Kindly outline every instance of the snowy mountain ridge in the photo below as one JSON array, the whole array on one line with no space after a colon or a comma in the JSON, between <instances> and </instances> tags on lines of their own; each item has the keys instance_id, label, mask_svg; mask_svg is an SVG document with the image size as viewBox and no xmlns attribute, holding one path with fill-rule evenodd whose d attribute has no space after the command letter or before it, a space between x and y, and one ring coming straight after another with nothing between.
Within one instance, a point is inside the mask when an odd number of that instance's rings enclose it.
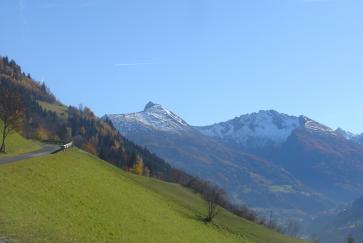
<instances>
[{"instance_id":1,"label":"snowy mountain ridge","mask_svg":"<svg viewBox=\"0 0 363 243\"><path fill-rule=\"evenodd\" d=\"M355 135L341 129L334 130L305 116L293 116L285 114L272 110L260 110L262 111L242 115L233 119L207 126L198 126L192 127L180 117L160 104L148 102L143 111L129 114L114 114L106 115L121 132L127 133L142 129L143 130L161 131L171 133L181 134L187 132L193 132L198 131L202 134L208 137L214 138L225 143L236 145L243 148L259 148L267 146L275 146L284 143L294 130L300 128L315 133L320 133L332 136L340 136L346 139L354 141Z\"/></svg>"},{"instance_id":2,"label":"snowy mountain ridge","mask_svg":"<svg viewBox=\"0 0 363 243\"><path fill-rule=\"evenodd\" d=\"M302 127L312 132L314 132L328 134L335 136L341 135L337 133L336 132L336 131L331 128L327 126L317 122L305 116L299 116L301 128Z\"/></svg>"},{"instance_id":3,"label":"snowy mountain ridge","mask_svg":"<svg viewBox=\"0 0 363 243\"><path fill-rule=\"evenodd\" d=\"M291 116L272 110L261 110L261 111L240 116L225 122L218 123L210 126L195 127L198 131L207 136L213 137L228 143L231 143L238 146L246 148L258 148L266 146L273 146L281 144L287 140L287 139L295 129L302 128L315 133L322 133L336 136L340 135L332 129L305 116Z\"/></svg>"},{"instance_id":4,"label":"snowy mountain ridge","mask_svg":"<svg viewBox=\"0 0 363 243\"><path fill-rule=\"evenodd\" d=\"M203 134L211 137L236 143L239 145L248 146L261 146L276 143L280 143L286 140L293 130L300 126L299 118L282 114L272 110L267 111L260 111L256 113L246 114L235 118L226 122L223 122L209 126L199 127L194 127Z\"/></svg>"},{"instance_id":5,"label":"snowy mountain ridge","mask_svg":"<svg viewBox=\"0 0 363 243\"><path fill-rule=\"evenodd\" d=\"M149 129L159 131L169 132L174 133L178 133L192 130L193 128L188 125L184 120L177 115L161 105L150 102L145 106L144 111L134 113L126 114L112 114L106 115L114 124L117 127L124 131L132 132L132 130L139 129Z\"/></svg>"}]
</instances>

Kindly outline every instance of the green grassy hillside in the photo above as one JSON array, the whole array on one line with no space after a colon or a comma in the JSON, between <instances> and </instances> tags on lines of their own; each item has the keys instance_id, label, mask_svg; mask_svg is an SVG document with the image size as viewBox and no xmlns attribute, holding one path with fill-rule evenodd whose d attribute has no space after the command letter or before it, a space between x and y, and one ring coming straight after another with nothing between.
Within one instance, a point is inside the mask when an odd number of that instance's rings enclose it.
<instances>
[{"instance_id":1,"label":"green grassy hillside","mask_svg":"<svg viewBox=\"0 0 363 243\"><path fill-rule=\"evenodd\" d=\"M70 151L0 166L0 236L20 240L26 242L103 242L107 241L128 242L263 242L276 243L299 242L238 218L224 211L218 216L214 225L203 224L196 215L203 213L203 203L199 196L180 186L130 174L122 171L90 155L76 149Z\"/></svg>"},{"instance_id":2,"label":"green grassy hillside","mask_svg":"<svg viewBox=\"0 0 363 243\"><path fill-rule=\"evenodd\" d=\"M28 140L24 138L17 133L13 131L8 137L6 141L7 151L7 153L5 154L0 153L0 157L15 155L29 152L34 151L40 148L40 145L34 141ZM0 129L2 129L2 122L0 119Z\"/></svg>"},{"instance_id":3,"label":"green grassy hillside","mask_svg":"<svg viewBox=\"0 0 363 243\"><path fill-rule=\"evenodd\" d=\"M51 103L43 101L38 100L37 103L46 111L50 111L54 112L59 116L65 118L69 117L68 116L68 108L65 106L58 104Z\"/></svg>"}]
</instances>

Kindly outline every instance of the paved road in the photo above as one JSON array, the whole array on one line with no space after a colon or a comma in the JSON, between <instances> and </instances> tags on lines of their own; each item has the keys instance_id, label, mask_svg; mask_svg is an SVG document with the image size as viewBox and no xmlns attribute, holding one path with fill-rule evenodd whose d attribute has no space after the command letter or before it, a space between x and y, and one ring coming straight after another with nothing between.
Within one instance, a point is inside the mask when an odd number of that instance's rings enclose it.
<instances>
[{"instance_id":1,"label":"paved road","mask_svg":"<svg viewBox=\"0 0 363 243\"><path fill-rule=\"evenodd\" d=\"M42 145L44 146L40 149L36 151L23 154L19 155L12 156L10 157L0 158L0 165L3 164L14 162L15 162L26 159L35 157L39 157L47 155L58 152L60 150L60 146L54 145Z\"/></svg>"}]
</instances>

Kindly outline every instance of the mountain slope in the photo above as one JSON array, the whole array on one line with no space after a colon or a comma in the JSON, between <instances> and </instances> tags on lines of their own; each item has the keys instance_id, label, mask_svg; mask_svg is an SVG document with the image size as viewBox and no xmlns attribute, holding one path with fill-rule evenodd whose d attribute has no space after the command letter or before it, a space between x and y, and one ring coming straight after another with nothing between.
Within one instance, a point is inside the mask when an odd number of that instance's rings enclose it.
<instances>
[{"instance_id":1,"label":"mountain slope","mask_svg":"<svg viewBox=\"0 0 363 243\"><path fill-rule=\"evenodd\" d=\"M240 151L224 145L202 134L164 107L160 105L149 103L142 112L119 115L108 115L104 117L111 120L116 128L127 138L146 147L158 155L164 158L173 165L192 174L217 183L227 190L233 198L258 208L263 208L267 210L285 209L299 211L315 211L325 207L328 203L318 195L305 187L285 170L274 164L257 156ZM170 113L170 117L164 117Z\"/></svg>"},{"instance_id":2,"label":"mountain slope","mask_svg":"<svg viewBox=\"0 0 363 243\"><path fill-rule=\"evenodd\" d=\"M350 234L355 240L355 242L363 242L363 196L361 198L353 202L352 206L345 210L339 213L335 216L329 219L329 221L322 224L319 226L320 231L318 234L320 237L322 243L336 243L345 242Z\"/></svg>"},{"instance_id":3,"label":"mountain slope","mask_svg":"<svg viewBox=\"0 0 363 243\"><path fill-rule=\"evenodd\" d=\"M251 242L292 243L301 241L286 237L257 225L239 218L223 210L217 217L214 225L205 224L198 219L197 215L205 213L203 203L197 195L175 184L166 183L149 178L136 176L122 171L78 149L41 158L35 158L12 164L0 166L0 238L5 238L27 242L174 242Z\"/></svg>"},{"instance_id":4,"label":"mountain slope","mask_svg":"<svg viewBox=\"0 0 363 243\"><path fill-rule=\"evenodd\" d=\"M183 133L187 131L192 131L192 128L182 119L172 112L160 105L152 102L149 102L145 107L144 111L140 113L136 113L115 115L108 115L108 116L120 130L125 131L130 131L130 132L141 129L144 130L154 130L173 133Z\"/></svg>"},{"instance_id":5,"label":"mountain slope","mask_svg":"<svg viewBox=\"0 0 363 243\"><path fill-rule=\"evenodd\" d=\"M117 166L130 171L140 157L142 159L147 172L153 177L169 181L175 181L174 173L183 173L174 169L167 163L163 159L159 158L146 149L139 146L122 137L109 121L105 121L97 117L89 108L81 106L78 108L70 106L66 107L52 94L45 84L33 80L30 75L26 75L14 61L0 55L0 86L12 91L19 93L25 112L22 126L17 132L27 138L49 142L67 142L72 140L75 145ZM0 97L4 91L4 89L0 89Z\"/></svg>"},{"instance_id":6,"label":"mountain slope","mask_svg":"<svg viewBox=\"0 0 363 243\"><path fill-rule=\"evenodd\" d=\"M354 140L357 136L354 134L341 128L339 128L335 130L336 133L344 137L349 140Z\"/></svg>"},{"instance_id":7,"label":"mountain slope","mask_svg":"<svg viewBox=\"0 0 363 243\"><path fill-rule=\"evenodd\" d=\"M258 148L268 146L275 146L284 142L294 129L301 126L299 118L282 114L272 110L268 111L259 111L258 113L246 114L228 121L208 126L198 127L194 127L200 132L207 136L215 138L224 143L243 148Z\"/></svg>"},{"instance_id":8,"label":"mountain slope","mask_svg":"<svg viewBox=\"0 0 363 243\"><path fill-rule=\"evenodd\" d=\"M318 133L305 128L300 128L295 130L292 134L276 153L275 161L289 171L303 182L321 193L338 202L349 202L358 197L363 193L363 146L352 142L341 136L325 133Z\"/></svg>"},{"instance_id":9,"label":"mountain slope","mask_svg":"<svg viewBox=\"0 0 363 243\"><path fill-rule=\"evenodd\" d=\"M304 128L314 132L334 135L339 136L347 135L348 133L342 130L333 131L331 128L312 120L304 116L291 116L272 110L267 111L260 111L256 113L246 114L228 121L215 124L215 125L194 127L199 131L205 135L216 139L225 144L231 145L235 147L249 151L277 147L284 143L293 132L298 128Z\"/></svg>"},{"instance_id":10,"label":"mountain slope","mask_svg":"<svg viewBox=\"0 0 363 243\"><path fill-rule=\"evenodd\" d=\"M349 202L363 193L363 146L362 146L353 141L358 139L354 135L341 129L334 130L307 117L303 116L296 117L287 115L273 111L259 111L261 112L249 114L221 123L205 127L195 127L204 134L211 137L228 146L232 146L246 152L258 155L284 168L303 183L318 192L326 196L337 203L345 202Z\"/></svg>"},{"instance_id":11,"label":"mountain slope","mask_svg":"<svg viewBox=\"0 0 363 243\"><path fill-rule=\"evenodd\" d=\"M356 136L352 138L353 141L360 144L363 144L363 133L361 134Z\"/></svg>"}]
</instances>

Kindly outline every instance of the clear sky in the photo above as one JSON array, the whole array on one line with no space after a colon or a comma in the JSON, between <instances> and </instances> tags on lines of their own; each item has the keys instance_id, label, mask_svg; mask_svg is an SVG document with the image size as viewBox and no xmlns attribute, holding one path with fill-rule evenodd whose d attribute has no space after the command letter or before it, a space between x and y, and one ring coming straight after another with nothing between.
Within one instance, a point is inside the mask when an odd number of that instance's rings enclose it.
<instances>
[{"instance_id":1,"label":"clear sky","mask_svg":"<svg viewBox=\"0 0 363 243\"><path fill-rule=\"evenodd\" d=\"M127 113L141 110L149 100L162 104L179 114L192 125L205 125L229 119L239 115L264 109L274 109L281 112L296 115L303 114L334 128L339 127L358 133L363 131L363 0L150 0L0 0L0 55L6 55L14 59L37 80L44 80L60 100L66 104L77 105L81 103L90 107L100 116L106 113Z\"/></svg>"}]
</instances>

